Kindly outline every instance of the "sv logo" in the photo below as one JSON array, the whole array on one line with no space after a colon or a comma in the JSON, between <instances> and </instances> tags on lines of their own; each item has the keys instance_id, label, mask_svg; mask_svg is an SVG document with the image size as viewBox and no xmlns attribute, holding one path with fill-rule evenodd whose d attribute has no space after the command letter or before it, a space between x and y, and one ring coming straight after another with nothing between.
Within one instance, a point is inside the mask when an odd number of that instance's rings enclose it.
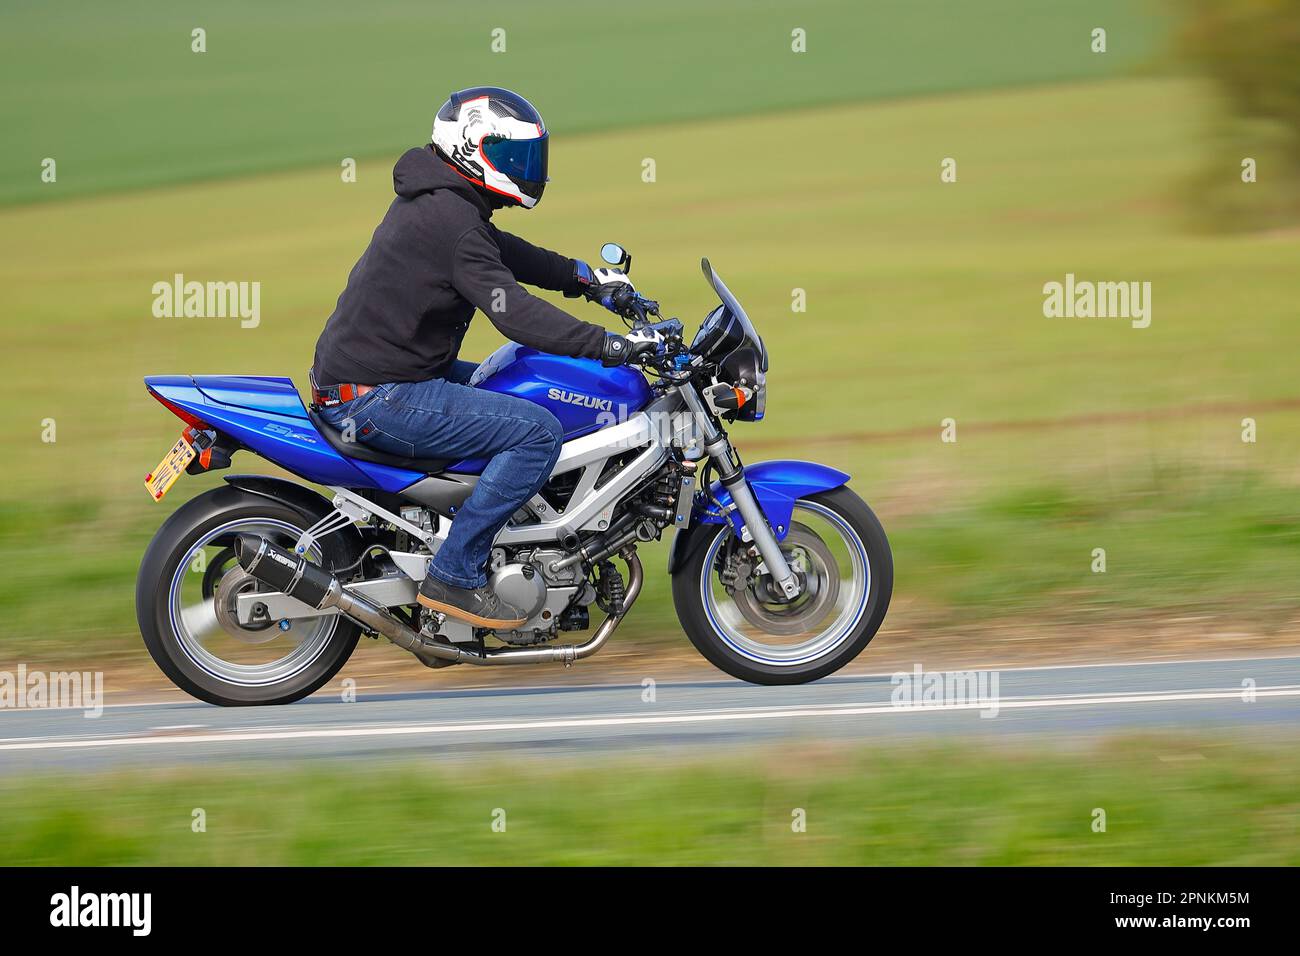
<instances>
[{"instance_id":1,"label":"sv logo","mask_svg":"<svg viewBox=\"0 0 1300 956\"><path fill-rule=\"evenodd\" d=\"M275 423L269 423L263 426L263 430L272 433L296 440L314 444L316 443L316 439L310 435L300 432L295 431L288 427Z\"/></svg>"}]
</instances>

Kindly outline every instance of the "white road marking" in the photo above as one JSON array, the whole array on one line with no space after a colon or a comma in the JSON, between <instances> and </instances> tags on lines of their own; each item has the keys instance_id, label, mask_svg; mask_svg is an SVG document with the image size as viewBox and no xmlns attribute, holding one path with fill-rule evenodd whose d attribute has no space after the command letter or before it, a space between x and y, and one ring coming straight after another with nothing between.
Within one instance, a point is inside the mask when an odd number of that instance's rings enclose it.
<instances>
[{"instance_id":1,"label":"white road marking","mask_svg":"<svg viewBox=\"0 0 1300 956\"><path fill-rule=\"evenodd\" d=\"M1257 662L1267 664L1282 661L1300 661L1295 655L1235 657L1070 663L1062 664L1001 666L991 665L950 667L927 673L961 673L979 671L1006 673L1141 666L1160 667L1199 664L1220 664ZM639 684L607 683L585 684L533 685L507 685L475 684L444 688L411 686L407 692L416 694L424 692L450 694L489 691L505 695L525 691L553 691L616 690ZM166 700L107 703L102 705L105 710L199 706L198 702L177 691L177 696ZM910 672L894 670L889 672L845 673L828 679L827 683L883 678L891 678L894 674ZM733 686L737 683L724 677L703 681L683 677L678 681L659 681L660 688L703 683L707 686ZM52 707L0 708L0 714L58 710L85 710L83 707L56 706ZM337 696L339 687L326 686L307 700L328 699Z\"/></svg>"},{"instance_id":2,"label":"white road marking","mask_svg":"<svg viewBox=\"0 0 1300 956\"><path fill-rule=\"evenodd\" d=\"M989 700L957 704L927 704L905 707L888 704L872 704L716 712L684 712L663 714L596 717L544 718L521 720L366 727L343 727L290 730L238 731L219 733L72 739L47 738L0 744L0 751L80 749L108 747L372 737L406 736L536 730L586 729L614 727L877 715L912 715L925 713L986 710L991 706ZM995 704L1001 710L1218 700L1244 701L1242 689L1235 690L1111 695L1087 697L1072 696L1004 699ZM1289 687L1254 688L1253 697L1300 697L1300 689Z\"/></svg>"}]
</instances>

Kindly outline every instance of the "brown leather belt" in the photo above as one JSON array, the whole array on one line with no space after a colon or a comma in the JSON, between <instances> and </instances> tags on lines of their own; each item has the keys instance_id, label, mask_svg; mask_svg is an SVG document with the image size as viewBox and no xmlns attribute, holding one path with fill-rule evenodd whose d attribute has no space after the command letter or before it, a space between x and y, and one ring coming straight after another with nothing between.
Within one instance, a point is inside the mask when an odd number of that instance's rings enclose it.
<instances>
[{"instance_id":1,"label":"brown leather belt","mask_svg":"<svg viewBox=\"0 0 1300 956\"><path fill-rule=\"evenodd\" d=\"M324 408L344 403L363 396L373 390L373 385L341 384L333 386L312 388L312 400L314 405Z\"/></svg>"}]
</instances>

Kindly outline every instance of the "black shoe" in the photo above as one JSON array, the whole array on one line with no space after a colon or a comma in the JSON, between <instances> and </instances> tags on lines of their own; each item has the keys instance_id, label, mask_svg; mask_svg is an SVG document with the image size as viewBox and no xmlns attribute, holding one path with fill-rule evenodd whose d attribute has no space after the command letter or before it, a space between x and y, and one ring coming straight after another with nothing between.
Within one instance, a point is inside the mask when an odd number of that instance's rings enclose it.
<instances>
[{"instance_id":1,"label":"black shoe","mask_svg":"<svg viewBox=\"0 0 1300 956\"><path fill-rule=\"evenodd\" d=\"M426 576L419 590L418 603L424 607L467 622L478 627L493 629L513 629L523 624L525 620L517 609L503 602L487 587L467 589L447 584L430 576Z\"/></svg>"}]
</instances>

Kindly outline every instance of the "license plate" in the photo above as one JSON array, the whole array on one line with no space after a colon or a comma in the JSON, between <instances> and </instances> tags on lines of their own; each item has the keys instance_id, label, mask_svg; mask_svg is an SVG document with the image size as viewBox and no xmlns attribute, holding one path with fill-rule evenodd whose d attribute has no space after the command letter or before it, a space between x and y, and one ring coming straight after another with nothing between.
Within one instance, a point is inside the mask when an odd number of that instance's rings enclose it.
<instances>
[{"instance_id":1,"label":"license plate","mask_svg":"<svg viewBox=\"0 0 1300 956\"><path fill-rule=\"evenodd\" d=\"M156 501L160 501L198 453L183 436L170 450L154 470L145 478L145 486L151 497Z\"/></svg>"}]
</instances>

